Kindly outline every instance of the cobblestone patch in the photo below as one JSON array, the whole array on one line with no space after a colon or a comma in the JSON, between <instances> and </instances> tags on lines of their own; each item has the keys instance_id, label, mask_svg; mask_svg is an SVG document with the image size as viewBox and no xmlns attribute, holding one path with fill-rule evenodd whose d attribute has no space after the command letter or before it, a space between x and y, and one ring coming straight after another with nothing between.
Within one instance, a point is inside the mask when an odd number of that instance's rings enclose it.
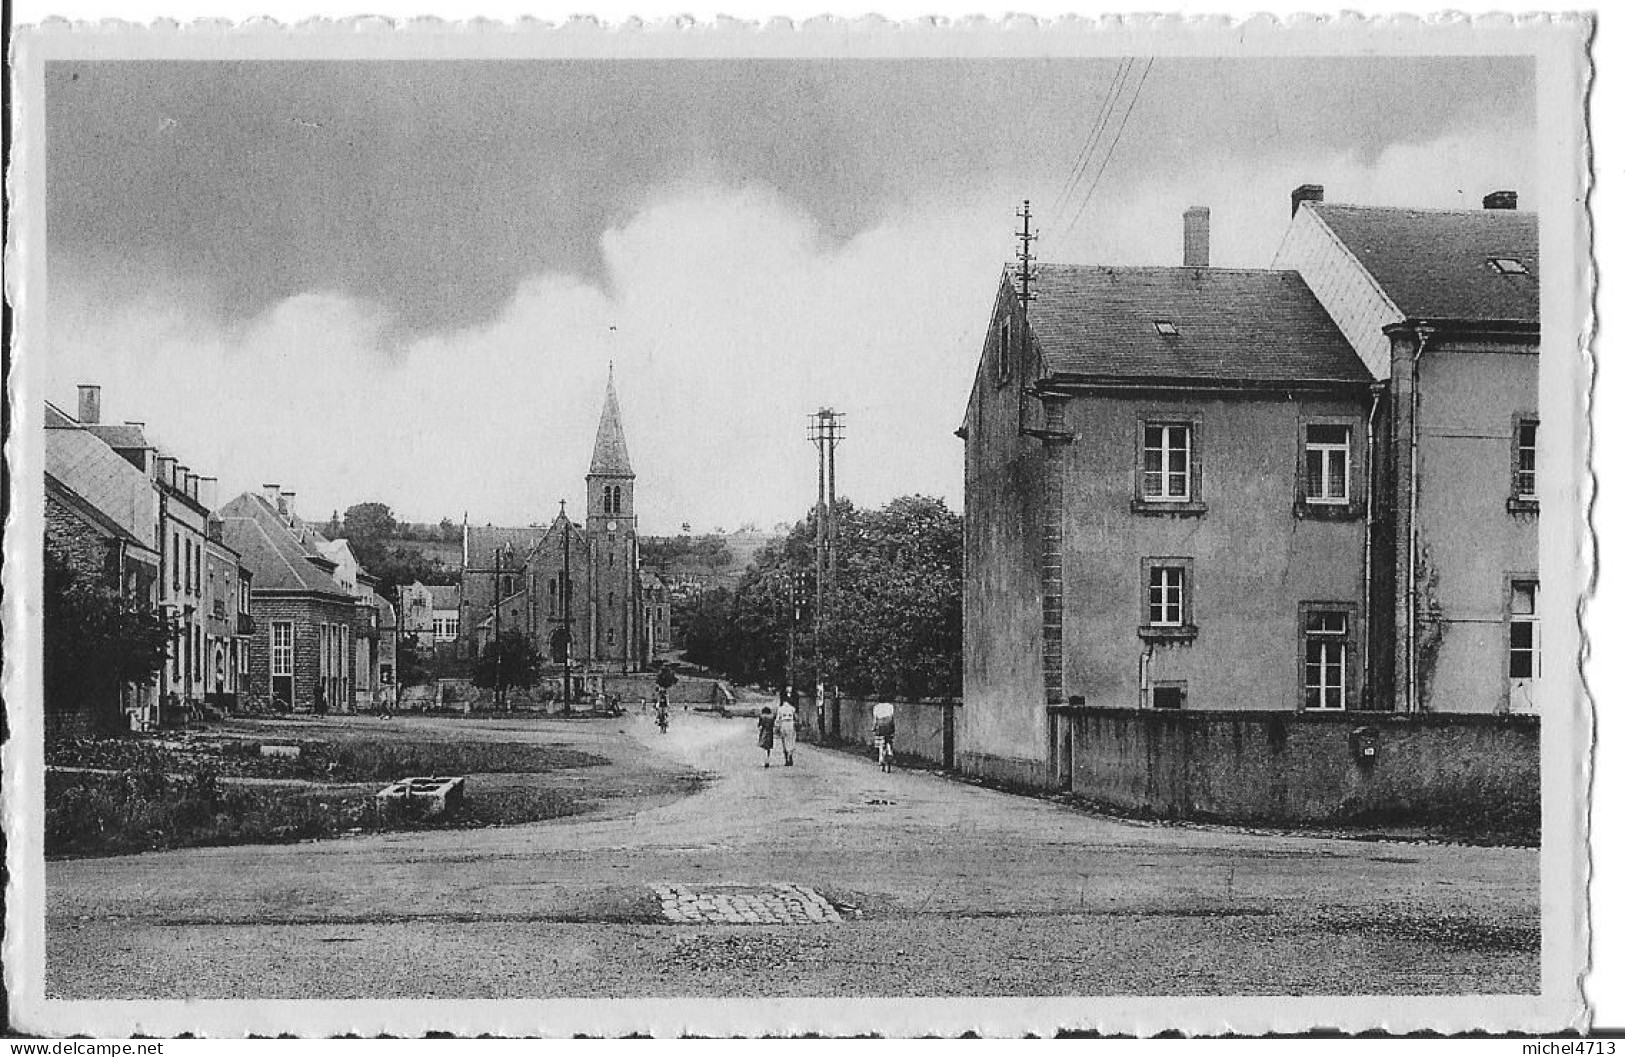
<instances>
[{"instance_id":1,"label":"cobblestone patch","mask_svg":"<svg viewBox=\"0 0 1625 1057\"><path fill-rule=\"evenodd\" d=\"M684 924L732 924L753 925L792 924L829 924L841 922L841 916L835 907L812 889L804 885L789 883L762 885L717 884L697 885L655 883L649 886L660 899L662 914L667 920Z\"/></svg>"}]
</instances>

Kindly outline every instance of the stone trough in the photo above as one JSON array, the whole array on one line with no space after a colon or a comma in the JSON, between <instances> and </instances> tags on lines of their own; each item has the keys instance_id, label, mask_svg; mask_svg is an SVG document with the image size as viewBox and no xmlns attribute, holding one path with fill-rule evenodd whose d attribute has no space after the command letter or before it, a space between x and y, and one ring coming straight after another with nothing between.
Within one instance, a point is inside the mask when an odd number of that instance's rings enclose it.
<instances>
[{"instance_id":1,"label":"stone trough","mask_svg":"<svg viewBox=\"0 0 1625 1057\"><path fill-rule=\"evenodd\" d=\"M463 803L466 777L409 777L392 784L377 794L377 802L382 809L416 817L429 818L455 813Z\"/></svg>"}]
</instances>

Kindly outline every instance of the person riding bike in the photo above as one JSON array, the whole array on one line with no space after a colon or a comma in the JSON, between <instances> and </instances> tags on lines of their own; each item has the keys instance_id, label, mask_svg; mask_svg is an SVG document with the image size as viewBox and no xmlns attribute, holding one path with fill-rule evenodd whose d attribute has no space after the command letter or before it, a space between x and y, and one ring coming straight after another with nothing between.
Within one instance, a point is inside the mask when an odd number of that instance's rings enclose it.
<instances>
[{"instance_id":1,"label":"person riding bike","mask_svg":"<svg viewBox=\"0 0 1625 1057\"><path fill-rule=\"evenodd\" d=\"M894 706L890 703L882 702L876 704L873 709L873 731L877 755L883 771L892 771L893 743L895 732L895 723Z\"/></svg>"}]
</instances>

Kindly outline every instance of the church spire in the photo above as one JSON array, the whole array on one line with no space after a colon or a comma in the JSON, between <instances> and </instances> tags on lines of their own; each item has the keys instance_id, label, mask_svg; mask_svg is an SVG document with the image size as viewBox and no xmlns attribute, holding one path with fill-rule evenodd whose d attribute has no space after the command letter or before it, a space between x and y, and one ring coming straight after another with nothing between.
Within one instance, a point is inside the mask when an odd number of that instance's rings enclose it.
<instances>
[{"instance_id":1,"label":"church spire","mask_svg":"<svg viewBox=\"0 0 1625 1057\"><path fill-rule=\"evenodd\" d=\"M597 432L595 446L589 471L589 476L633 477L633 473L628 455L614 383L612 367Z\"/></svg>"}]
</instances>

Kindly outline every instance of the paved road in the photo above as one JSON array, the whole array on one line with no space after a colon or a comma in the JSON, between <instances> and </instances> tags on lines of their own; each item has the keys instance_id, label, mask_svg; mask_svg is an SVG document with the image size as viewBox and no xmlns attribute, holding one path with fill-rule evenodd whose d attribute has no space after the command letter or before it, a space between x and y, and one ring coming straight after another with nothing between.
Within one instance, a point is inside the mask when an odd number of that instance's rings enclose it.
<instances>
[{"instance_id":1,"label":"paved road","mask_svg":"<svg viewBox=\"0 0 1625 1057\"><path fill-rule=\"evenodd\" d=\"M871 760L802 745L794 768L762 767L751 721L678 712L669 735L659 735L649 718L486 727L495 736L577 744L647 774L710 771L716 779L695 796L618 797L591 814L512 828L391 834L294 845L191 850L47 864L47 988L52 997L274 998L861 995L1510 993L1538 990L1538 851L1316 839L1122 823L917 772L881 773ZM443 731L453 720L401 720Z\"/></svg>"}]
</instances>

